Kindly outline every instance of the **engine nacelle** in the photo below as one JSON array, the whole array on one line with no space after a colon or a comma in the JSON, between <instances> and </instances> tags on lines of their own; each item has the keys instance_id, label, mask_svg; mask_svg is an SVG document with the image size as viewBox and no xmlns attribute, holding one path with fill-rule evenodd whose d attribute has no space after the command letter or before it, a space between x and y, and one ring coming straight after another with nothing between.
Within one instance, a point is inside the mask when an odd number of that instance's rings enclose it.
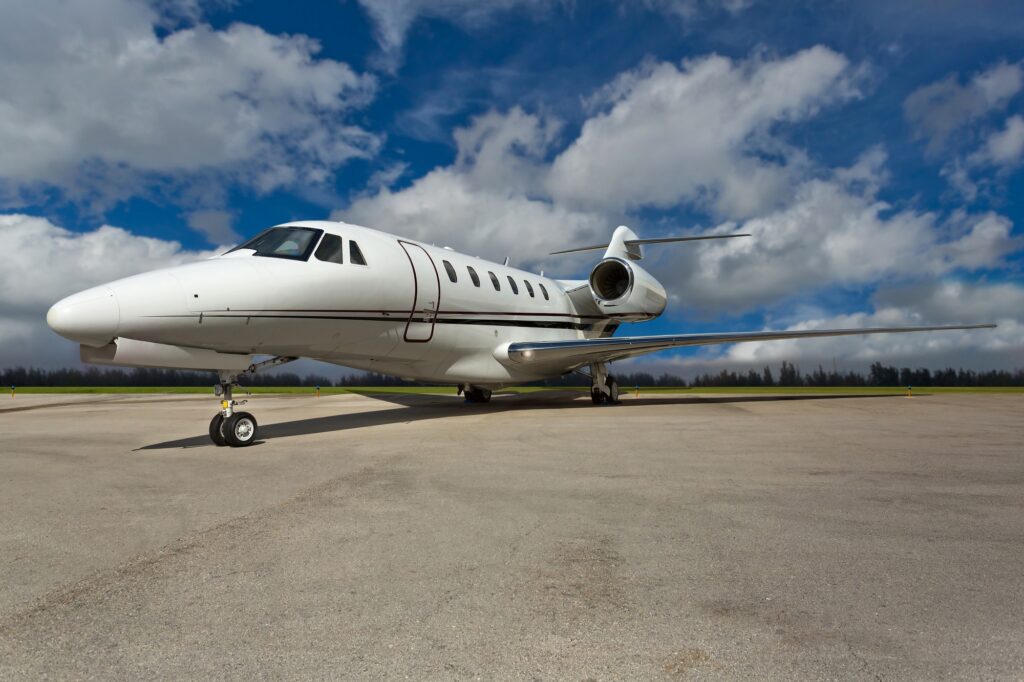
<instances>
[{"instance_id":1,"label":"engine nacelle","mask_svg":"<svg viewBox=\"0 0 1024 682\"><path fill-rule=\"evenodd\" d=\"M591 293L599 308L607 314L630 320L645 320L654 318L661 314L666 307L667 299L666 291L656 279L637 265L615 257L609 257L601 261L591 272L589 282Z\"/></svg>"}]
</instances>

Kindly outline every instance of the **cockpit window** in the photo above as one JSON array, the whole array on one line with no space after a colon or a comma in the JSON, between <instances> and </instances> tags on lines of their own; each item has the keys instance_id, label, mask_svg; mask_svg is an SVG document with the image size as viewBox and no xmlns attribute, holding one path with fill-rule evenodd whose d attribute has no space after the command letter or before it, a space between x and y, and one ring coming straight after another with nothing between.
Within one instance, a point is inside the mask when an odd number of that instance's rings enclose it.
<instances>
[{"instance_id":1,"label":"cockpit window","mask_svg":"<svg viewBox=\"0 0 1024 682\"><path fill-rule=\"evenodd\" d=\"M310 254L323 231L318 229L299 227L276 227L267 230L230 251L250 249L255 251L254 256L272 257L305 261L309 258Z\"/></svg>"},{"instance_id":2,"label":"cockpit window","mask_svg":"<svg viewBox=\"0 0 1024 682\"><path fill-rule=\"evenodd\" d=\"M314 254L316 259L328 262L343 264L343 241L341 237L331 234L326 234Z\"/></svg>"},{"instance_id":3,"label":"cockpit window","mask_svg":"<svg viewBox=\"0 0 1024 682\"><path fill-rule=\"evenodd\" d=\"M359 246L355 241L350 240L349 242L350 250L349 248L350 262L357 265L368 265Z\"/></svg>"}]
</instances>

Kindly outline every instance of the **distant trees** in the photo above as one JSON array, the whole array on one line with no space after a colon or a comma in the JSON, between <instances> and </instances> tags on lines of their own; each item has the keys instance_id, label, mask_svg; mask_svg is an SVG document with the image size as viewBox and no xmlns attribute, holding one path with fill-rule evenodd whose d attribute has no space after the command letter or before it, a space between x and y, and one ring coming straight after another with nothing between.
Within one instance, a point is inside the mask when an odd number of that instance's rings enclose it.
<instances>
[{"instance_id":1,"label":"distant trees","mask_svg":"<svg viewBox=\"0 0 1024 682\"><path fill-rule=\"evenodd\" d=\"M724 369L715 374L705 373L688 380L665 372L658 377L646 372L614 372L623 389L636 386L747 387L802 386L815 387L838 386L948 386L973 387L1024 386L1024 369L982 371L948 368L939 370L898 368L874 362L866 373L827 371L820 365L809 374L803 374L795 364L784 361L779 368L777 381L771 367L766 366L759 372L753 369L740 372ZM215 373L165 369L64 368L51 370L18 367L0 370L0 386L82 386L150 386L155 387L212 386L218 381ZM242 383L247 386L329 387L334 386L410 386L416 383L377 373L351 374L335 380L319 375L278 372L243 377ZM561 377L533 383L540 386L588 386L589 378L576 372Z\"/></svg>"}]
</instances>

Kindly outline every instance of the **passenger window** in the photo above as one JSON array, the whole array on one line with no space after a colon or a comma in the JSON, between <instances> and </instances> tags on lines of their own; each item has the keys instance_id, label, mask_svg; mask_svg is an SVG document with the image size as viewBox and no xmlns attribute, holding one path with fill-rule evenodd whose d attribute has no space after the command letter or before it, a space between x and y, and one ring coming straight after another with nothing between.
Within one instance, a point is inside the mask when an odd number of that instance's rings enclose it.
<instances>
[{"instance_id":1,"label":"passenger window","mask_svg":"<svg viewBox=\"0 0 1024 682\"><path fill-rule=\"evenodd\" d=\"M456 283L457 281L457 275L455 269L452 264L448 261L444 259L443 264L451 282Z\"/></svg>"},{"instance_id":2,"label":"passenger window","mask_svg":"<svg viewBox=\"0 0 1024 682\"><path fill-rule=\"evenodd\" d=\"M367 264L359 246L355 241L349 240L350 262L357 265L365 265Z\"/></svg>"},{"instance_id":3,"label":"passenger window","mask_svg":"<svg viewBox=\"0 0 1024 682\"><path fill-rule=\"evenodd\" d=\"M538 287L539 287L545 300L550 300L549 297L548 293L546 289L542 283L538 283Z\"/></svg>"},{"instance_id":4,"label":"passenger window","mask_svg":"<svg viewBox=\"0 0 1024 682\"><path fill-rule=\"evenodd\" d=\"M475 270L471 266L467 266L467 268L474 286L480 287L480 280Z\"/></svg>"},{"instance_id":5,"label":"passenger window","mask_svg":"<svg viewBox=\"0 0 1024 682\"><path fill-rule=\"evenodd\" d=\"M491 280L494 288L496 291L500 291L500 285L499 280L495 274L495 273L489 271L488 273Z\"/></svg>"},{"instance_id":6,"label":"passenger window","mask_svg":"<svg viewBox=\"0 0 1024 682\"><path fill-rule=\"evenodd\" d=\"M511 276L507 276L508 281L513 292L516 296L519 292L518 287L515 281Z\"/></svg>"},{"instance_id":7,"label":"passenger window","mask_svg":"<svg viewBox=\"0 0 1024 682\"><path fill-rule=\"evenodd\" d=\"M532 286L528 281L524 280L524 283L530 297L535 297L534 291Z\"/></svg>"},{"instance_id":8,"label":"passenger window","mask_svg":"<svg viewBox=\"0 0 1024 682\"><path fill-rule=\"evenodd\" d=\"M331 234L326 234L314 254L317 259L322 261L343 264L343 241L341 237Z\"/></svg>"}]
</instances>

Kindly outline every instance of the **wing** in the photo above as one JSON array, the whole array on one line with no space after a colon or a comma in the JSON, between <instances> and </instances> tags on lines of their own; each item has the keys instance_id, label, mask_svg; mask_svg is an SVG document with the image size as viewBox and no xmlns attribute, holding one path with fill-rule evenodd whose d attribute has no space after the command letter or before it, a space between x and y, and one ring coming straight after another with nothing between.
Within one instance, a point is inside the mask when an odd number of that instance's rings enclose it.
<instances>
[{"instance_id":1,"label":"wing","mask_svg":"<svg viewBox=\"0 0 1024 682\"><path fill-rule=\"evenodd\" d=\"M508 358L514 363L542 367L558 367L567 370L594 362L616 360L672 348L785 339L896 333L995 328L994 324L977 325L906 327L791 331L736 332L601 338L546 342L526 342L510 344L507 349Z\"/></svg>"}]
</instances>

